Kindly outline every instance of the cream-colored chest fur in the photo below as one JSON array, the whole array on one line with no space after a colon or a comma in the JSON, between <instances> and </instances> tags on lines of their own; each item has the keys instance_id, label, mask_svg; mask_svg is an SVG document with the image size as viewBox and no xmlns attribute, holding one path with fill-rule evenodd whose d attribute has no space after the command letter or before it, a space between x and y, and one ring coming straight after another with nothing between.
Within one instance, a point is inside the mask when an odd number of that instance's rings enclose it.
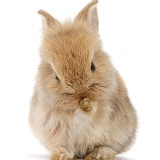
<instances>
[{"instance_id":1,"label":"cream-colored chest fur","mask_svg":"<svg viewBox=\"0 0 160 160\"><path fill-rule=\"evenodd\" d=\"M88 152L89 152L99 145L102 145L104 141L107 137L105 137L107 130L107 123L105 128L104 126L104 123L98 124L100 121L93 119L92 116L87 115L87 114L80 110L77 110L74 115L73 119L70 124L70 127L69 134L73 142L74 148L75 146L75 151L78 156L82 157ZM105 120L104 121L105 123Z\"/></svg>"}]
</instances>

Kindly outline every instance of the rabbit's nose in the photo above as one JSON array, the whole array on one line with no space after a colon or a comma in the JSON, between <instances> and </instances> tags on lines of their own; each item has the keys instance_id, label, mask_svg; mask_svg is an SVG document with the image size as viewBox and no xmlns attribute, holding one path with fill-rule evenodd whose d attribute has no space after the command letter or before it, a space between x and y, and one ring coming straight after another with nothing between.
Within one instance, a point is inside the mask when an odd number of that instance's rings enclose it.
<instances>
[{"instance_id":1,"label":"rabbit's nose","mask_svg":"<svg viewBox=\"0 0 160 160\"><path fill-rule=\"evenodd\" d=\"M84 99L80 101L79 105L80 105L81 110L86 111L90 111L92 109L91 106L91 100L88 98L84 98Z\"/></svg>"}]
</instances>

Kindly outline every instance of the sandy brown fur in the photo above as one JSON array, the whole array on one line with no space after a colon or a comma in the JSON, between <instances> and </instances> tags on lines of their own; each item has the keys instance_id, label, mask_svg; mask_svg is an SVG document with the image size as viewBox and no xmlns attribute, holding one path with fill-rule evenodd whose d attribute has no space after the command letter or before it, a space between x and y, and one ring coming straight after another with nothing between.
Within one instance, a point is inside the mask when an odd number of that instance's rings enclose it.
<instances>
[{"instance_id":1,"label":"sandy brown fur","mask_svg":"<svg viewBox=\"0 0 160 160\"><path fill-rule=\"evenodd\" d=\"M125 85L119 74L113 66L107 54L102 51L98 33L98 20L96 7L97 1L93 0L77 15L74 21L66 21L63 25L46 12L41 10L39 12L43 18L43 33L42 44L40 52L41 57L41 61L36 79L36 83L31 103L29 118L30 125L35 135L40 141L52 154L51 159L56 160L71 159L75 157L90 159L113 159L118 154L128 150L133 142L135 137L135 132L137 123L136 114L129 99ZM91 71L91 63L93 62L95 66L95 71Z\"/></svg>"}]
</instances>

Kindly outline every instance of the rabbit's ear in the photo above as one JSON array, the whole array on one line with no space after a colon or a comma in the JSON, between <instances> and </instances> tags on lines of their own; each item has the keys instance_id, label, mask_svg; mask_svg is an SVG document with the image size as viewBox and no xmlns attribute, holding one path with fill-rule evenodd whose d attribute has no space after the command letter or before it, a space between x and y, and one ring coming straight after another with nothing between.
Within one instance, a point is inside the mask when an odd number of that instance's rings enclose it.
<instances>
[{"instance_id":1,"label":"rabbit's ear","mask_svg":"<svg viewBox=\"0 0 160 160\"><path fill-rule=\"evenodd\" d=\"M75 20L81 20L86 21L90 24L91 28L95 31L98 31L98 24L99 24L97 12L97 6L98 0L92 0L89 4L84 7L75 18Z\"/></svg>"},{"instance_id":2,"label":"rabbit's ear","mask_svg":"<svg viewBox=\"0 0 160 160\"><path fill-rule=\"evenodd\" d=\"M50 14L43 10L39 10L38 13L41 15L43 23L43 29L47 28L45 27L50 27L56 25L56 24L60 24L60 22L50 15Z\"/></svg>"}]
</instances>

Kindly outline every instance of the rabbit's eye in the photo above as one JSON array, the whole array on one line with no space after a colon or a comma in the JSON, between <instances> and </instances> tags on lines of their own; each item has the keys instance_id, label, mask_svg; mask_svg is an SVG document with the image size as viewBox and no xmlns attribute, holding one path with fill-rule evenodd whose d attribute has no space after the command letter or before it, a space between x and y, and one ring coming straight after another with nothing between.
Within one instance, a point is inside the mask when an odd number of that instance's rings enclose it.
<instances>
[{"instance_id":1,"label":"rabbit's eye","mask_svg":"<svg viewBox=\"0 0 160 160\"><path fill-rule=\"evenodd\" d=\"M59 81L60 81L57 75L55 75L56 80Z\"/></svg>"},{"instance_id":2,"label":"rabbit's eye","mask_svg":"<svg viewBox=\"0 0 160 160\"><path fill-rule=\"evenodd\" d=\"M91 64L91 71L94 72L96 68L93 62Z\"/></svg>"}]
</instances>

